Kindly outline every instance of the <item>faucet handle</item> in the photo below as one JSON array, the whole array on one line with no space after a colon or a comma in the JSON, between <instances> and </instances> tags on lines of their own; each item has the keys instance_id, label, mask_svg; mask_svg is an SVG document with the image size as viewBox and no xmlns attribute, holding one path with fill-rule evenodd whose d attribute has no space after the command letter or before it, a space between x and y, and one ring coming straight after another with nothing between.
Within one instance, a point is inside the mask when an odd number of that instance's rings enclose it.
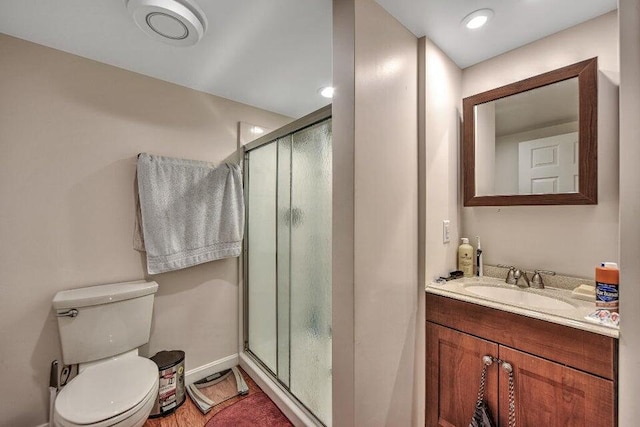
<instances>
[{"instance_id":1,"label":"faucet handle","mask_svg":"<svg viewBox=\"0 0 640 427\"><path fill-rule=\"evenodd\" d=\"M508 268L509 270L505 279L505 283L513 285L514 284L516 284L517 280L515 276L515 274L516 270L514 266L512 266L501 264L496 265L501 268Z\"/></svg>"},{"instance_id":2,"label":"faucet handle","mask_svg":"<svg viewBox=\"0 0 640 427\"><path fill-rule=\"evenodd\" d=\"M556 273L552 271L542 270L534 270L534 274L531 279L531 283L533 288L543 289L544 287L544 283L541 274L550 275L552 276L556 274Z\"/></svg>"}]
</instances>

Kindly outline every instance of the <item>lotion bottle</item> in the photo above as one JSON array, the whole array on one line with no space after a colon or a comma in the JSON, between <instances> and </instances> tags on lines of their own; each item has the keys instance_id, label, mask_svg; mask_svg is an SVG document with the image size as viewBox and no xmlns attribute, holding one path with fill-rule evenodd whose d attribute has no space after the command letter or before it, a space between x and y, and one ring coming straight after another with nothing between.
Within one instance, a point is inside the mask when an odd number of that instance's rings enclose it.
<instances>
[{"instance_id":1,"label":"lotion bottle","mask_svg":"<svg viewBox=\"0 0 640 427\"><path fill-rule=\"evenodd\" d=\"M458 269L462 271L464 277L473 277L474 264L473 259L474 248L469 244L468 238L461 238L462 243L458 249Z\"/></svg>"}]
</instances>

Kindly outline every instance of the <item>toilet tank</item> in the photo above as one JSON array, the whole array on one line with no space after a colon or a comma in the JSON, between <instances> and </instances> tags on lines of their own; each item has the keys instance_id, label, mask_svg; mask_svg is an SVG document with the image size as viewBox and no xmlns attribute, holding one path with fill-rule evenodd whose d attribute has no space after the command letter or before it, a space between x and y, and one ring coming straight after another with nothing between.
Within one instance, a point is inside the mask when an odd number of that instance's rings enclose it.
<instances>
[{"instance_id":1,"label":"toilet tank","mask_svg":"<svg viewBox=\"0 0 640 427\"><path fill-rule=\"evenodd\" d=\"M150 334L154 295L158 287L157 282L135 281L74 289L58 292L53 299L53 307L56 312L64 363L68 365L93 361L117 355L134 349L148 342Z\"/></svg>"}]
</instances>

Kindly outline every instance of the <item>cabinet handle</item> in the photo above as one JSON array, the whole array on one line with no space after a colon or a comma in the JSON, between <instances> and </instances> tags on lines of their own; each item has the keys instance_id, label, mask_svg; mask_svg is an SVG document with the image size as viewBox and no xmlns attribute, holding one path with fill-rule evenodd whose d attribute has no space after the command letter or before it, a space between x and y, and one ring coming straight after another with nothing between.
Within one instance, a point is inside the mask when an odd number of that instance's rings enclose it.
<instances>
[{"instance_id":1,"label":"cabinet handle","mask_svg":"<svg viewBox=\"0 0 640 427\"><path fill-rule=\"evenodd\" d=\"M508 427L516 427L516 411L514 375L514 371L512 365L507 362L502 360L498 360L503 370L507 373L509 377L508 388L508 396L509 400L508 405Z\"/></svg>"},{"instance_id":2,"label":"cabinet handle","mask_svg":"<svg viewBox=\"0 0 640 427\"><path fill-rule=\"evenodd\" d=\"M482 357L483 366L482 369L480 385L477 398L476 404L476 408L480 408L484 401L485 389L487 369L489 366L493 364L494 360L498 361L488 354Z\"/></svg>"},{"instance_id":3,"label":"cabinet handle","mask_svg":"<svg viewBox=\"0 0 640 427\"><path fill-rule=\"evenodd\" d=\"M487 369L495 360L509 376L508 391L509 402L508 403L508 427L516 427L516 408L515 395L514 372L512 365L505 361L498 358L495 358L489 355L482 356L483 367L481 377L480 387L478 393L476 407L480 407L484 399Z\"/></svg>"}]
</instances>

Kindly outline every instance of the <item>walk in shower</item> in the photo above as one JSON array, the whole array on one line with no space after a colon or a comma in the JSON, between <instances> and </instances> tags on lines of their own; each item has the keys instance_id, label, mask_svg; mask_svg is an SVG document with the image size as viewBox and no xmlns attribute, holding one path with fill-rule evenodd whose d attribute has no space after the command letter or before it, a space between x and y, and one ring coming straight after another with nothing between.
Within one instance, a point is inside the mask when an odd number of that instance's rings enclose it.
<instances>
[{"instance_id":1,"label":"walk in shower","mask_svg":"<svg viewBox=\"0 0 640 427\"><path fill-rule=\"evenodd\" d=\"M244 260L244 348L273 379L321 422L326 425L331 425L331 219L332 209L331 186L331 106L322 109L246 146L244 161L246 209L246 226Z\"/></svg>"}]
</instances>

